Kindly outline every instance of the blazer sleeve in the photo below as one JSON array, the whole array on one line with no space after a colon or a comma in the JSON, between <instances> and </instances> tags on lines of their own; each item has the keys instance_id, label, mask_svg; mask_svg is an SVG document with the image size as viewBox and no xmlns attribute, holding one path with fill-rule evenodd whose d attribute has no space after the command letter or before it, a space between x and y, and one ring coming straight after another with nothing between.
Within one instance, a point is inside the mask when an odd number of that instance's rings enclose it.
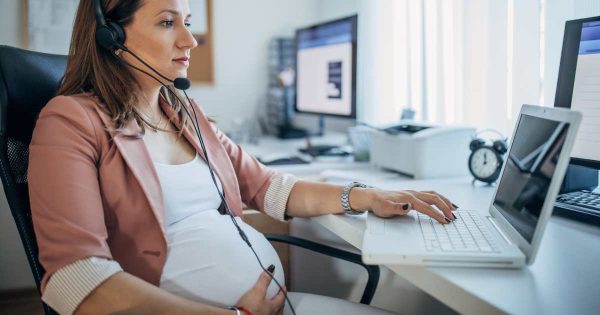
<instances>
[{"instance_id":1,"label":"blazer sleeve","mask_svg":"<svg viewBox=\"0 0 600 315\"><path fill-rule=\"evenodd\" d=\"M51 100L41 112L36 124L31 141L28 172L30 201L34 228L39 249L39 259L46 271L40 287L43 293L50 276L59 269L76 261L89 257L113 259L107 243L107 231L98 177L99 146L94 123L88 114L88 110L73 97L58 96Z\"/></svg>"},{"instance_id":2,"label":"blazer sleeve","mask_svg":"<svg viewBox=\"0 0 600 315\"><path fill-rule=\"evenodd\" d=\"M210 123L213 131L227 153L233 166L239 184L242 201L249 207L265 212L265 196L276 172L268 168L255 159L252 155L244 151L242 147L235 143L217 127L214 123Z\"/></svg>"}]
</instances>

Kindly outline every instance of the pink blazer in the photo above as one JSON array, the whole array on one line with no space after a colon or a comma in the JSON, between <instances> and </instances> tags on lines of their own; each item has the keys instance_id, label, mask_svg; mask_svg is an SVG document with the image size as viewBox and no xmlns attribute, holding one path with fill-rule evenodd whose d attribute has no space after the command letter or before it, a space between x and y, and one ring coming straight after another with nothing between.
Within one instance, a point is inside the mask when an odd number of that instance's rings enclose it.
<instances>
[{"instance_id":1,"label":"pink blazer","mask_svg":"<svg viewBox=\"0 0 600 315\"><path fill-rule=\"evenodd\" d=\"M164 225L164 204L158 177L151 158L143 140L127 136L137 134L141 129L133 119L125 128L125 132L112 139L106 128L115 126L96 98L86 94L72 96L59 96L52 99L40 113L31 141L28 174L32 216L39 249L39 259L46 271L41 287L43 292L51 275L60 268L81 259L95 256L118 261L124 270L154 285L158 285L166 257L167 247ZM264 197L274 174L235 144L209 121L199 106L194 102L206 148L216 175L221 181L228 204L236 216L242 213L242 202L251 207L262 211L264 207ZM206 160L191 125L184 129L185 138L194 146L202 158ZM161 107L168 117L174 117L175 125L180 126L180 122L166 102L161 102Z\"/></svg>"}]
</instances>

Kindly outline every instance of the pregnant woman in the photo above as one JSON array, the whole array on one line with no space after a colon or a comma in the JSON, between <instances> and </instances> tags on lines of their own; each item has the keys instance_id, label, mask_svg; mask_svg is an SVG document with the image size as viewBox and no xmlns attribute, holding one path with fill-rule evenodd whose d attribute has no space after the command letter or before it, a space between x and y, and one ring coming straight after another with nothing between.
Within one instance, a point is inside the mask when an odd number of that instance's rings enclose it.
<instances>
[{"instance_id":1,"label":"pregnant woman","mask_svg":"<svg viewBox=\"0 0 600 315\"><path fill-rule=\"evenodd\" d=\"M43 109L36 124L30 148L29 185L32 215L39 248L39 258L46 271L42 284L42 299L61 314L278 314L284 311L284 297L286 293L297 314L387 314L383 310L342 300L286 291L281 263L273 248L263 235L241 221L243 203L280 220L357 211L369 211L384 217L405 214L413 209L427 214L444 224L453 219L451 202L434 192L386 191L366 188L357 183L341 186L305 181L266 168L221 132L196 103L171 92L174 78L186 78L190 52L197 44L188 27L192 20L188 0L82 0L77 11L65 75L58 93ZM286 303L285 313L292 311Z\"/></svg>"}]
</instances>

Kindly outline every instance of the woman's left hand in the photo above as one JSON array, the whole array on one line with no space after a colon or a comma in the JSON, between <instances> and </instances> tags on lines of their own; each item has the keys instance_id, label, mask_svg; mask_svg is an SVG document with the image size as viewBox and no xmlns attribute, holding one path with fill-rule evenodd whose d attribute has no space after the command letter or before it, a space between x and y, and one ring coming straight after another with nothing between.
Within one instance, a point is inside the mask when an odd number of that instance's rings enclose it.
<instances>
[{"instance_id":1,"label":"woman's left hand","mask_svg":"<svg viewBox=\"0 0 600 315\"><path fill-rule=\"evenodd\" d=\"M370 210L376 215L385 218L408 214L412 209L431 217L442 224L446 224L457 219L452 213L457 208L449 199L434 191L416 191L410 190L396 191L372 190ZM435 206L439 211L432 207Z\"/></svg>"}]
</instances>

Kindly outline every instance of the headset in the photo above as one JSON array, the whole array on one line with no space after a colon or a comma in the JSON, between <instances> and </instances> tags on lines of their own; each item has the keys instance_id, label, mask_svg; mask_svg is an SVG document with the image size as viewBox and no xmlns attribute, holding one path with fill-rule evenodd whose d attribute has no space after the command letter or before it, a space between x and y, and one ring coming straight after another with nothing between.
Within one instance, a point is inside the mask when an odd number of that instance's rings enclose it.
<instances>
[{"instance_id":1,"label":"headset","mask_svg":"<svg viewBox=\"0 0 600 315\"><path fill-rule=\"evenodd\" d=\"M113 52L117 49L128 50L124 45L126 37L124 30L120 24L111 21L107 22L105 18L101 2L100 0L93 0L93 9L97 25L95 33L95 38L97 43L100 47L112 52Z\"/></svg>"},{"instance_id":2,"label":"headset","mask_svg":"<svg viewBox=\"0 0 600 315\"><path fill-rule=\"evenodd\" d=\"M174 87L183 92L193 113L193 119L185 104L181 99L174 91L155 76L129 63L122 58L117 58L128 66L150 77L162 85L170 94L176 98L191 121L202 149L208 167L214 184L227 213L230 217L240 236L245 243L249 246L257 260L262 270L266 272L277 285L280 290L284 292L285 299L294 315L296 314L294 309L286 293L279 282L274 277L264 266L261 261L246 235L237 222L225 199L224 194L218 187L215 175L204 143L195 109L186 91L191 85L190 79L184 78L180 78L170 79L163 75L125 46L126 34L122 26L118 23L106 19L101 0L93 0L93 11L96 21L95 37L97 45L113 54L118 55L118 50L128 53L161 78L173 84Z\"/></svg>"},{"instance_id":3,"label":"headset","mask_svg":"<svg viewBox=\"0 0 600 315\"><path fill-rule=\"evenodd\" d=\"M481 147L486 146L490 148L501 156L506 153L508 149L507 138L498 131L494 129L485 129L476 133L476 134L472 140L469 145L470 150L474 151ZM499 136L497 139L487 140L478 136L484 133L493 133ZM491 145L488 144L489 141L491 141Z\"/></svg>"}]
</instances>

